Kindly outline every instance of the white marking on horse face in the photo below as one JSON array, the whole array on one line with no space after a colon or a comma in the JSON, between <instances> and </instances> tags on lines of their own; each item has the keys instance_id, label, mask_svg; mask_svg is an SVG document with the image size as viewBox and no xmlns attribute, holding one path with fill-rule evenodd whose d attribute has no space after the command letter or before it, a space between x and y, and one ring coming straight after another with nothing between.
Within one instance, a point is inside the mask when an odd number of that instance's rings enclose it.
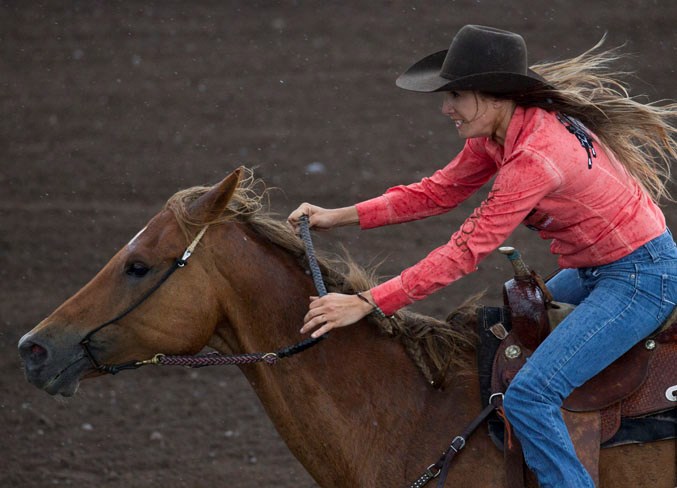
<instances>
[{"instance_id":1,"label":"white marking on horse face","mask_svg":"<svg viewBox=\"0 0 677 488\"><path fill-rule=\"evenodd\" d=\"M131 239L127 245L128 248L132 249L134 245L135 242L141 234L145 231L147 227L144 227Z\"/></svg>"}]
</instances>

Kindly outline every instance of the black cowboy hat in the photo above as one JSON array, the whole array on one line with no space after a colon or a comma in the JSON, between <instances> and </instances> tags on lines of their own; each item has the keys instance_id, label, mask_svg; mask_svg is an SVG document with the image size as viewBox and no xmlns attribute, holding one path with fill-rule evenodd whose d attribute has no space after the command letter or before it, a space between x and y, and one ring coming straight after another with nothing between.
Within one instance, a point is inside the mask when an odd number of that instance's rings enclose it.
<instances>
[{"instance_id":1,"label":"black cowboy hat","mask_svg":"<svg viewBox=\"0 0 677 488\"><path fill-rule=\"evenodd\" d=\"M520 35L508 31L477 25L466 25L456 34L448 50L440 51L425 57L406 70L396 81L397 87L418 92L430 92L460 90L475 90L498 94L503 93L517 93L540 87L549 87L545 79L528 68L526 43Z\"/></svg>"}]
</instances>

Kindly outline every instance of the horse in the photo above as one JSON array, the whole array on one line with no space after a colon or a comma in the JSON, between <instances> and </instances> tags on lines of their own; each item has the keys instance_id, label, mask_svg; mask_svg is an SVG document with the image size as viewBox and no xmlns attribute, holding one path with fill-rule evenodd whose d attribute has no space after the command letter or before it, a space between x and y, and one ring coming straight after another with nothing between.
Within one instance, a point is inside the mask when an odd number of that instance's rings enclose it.
<instances>
[{"instance_id":1,"label":"horse","mask_svg":"<svg viewBox=\"0 0 677 488\"><path fill-rule=\"evenodd\" d=\"M302 340L299 330L310 296L316 293L306 265L301 241L286 224L268 213L263 202L268 189L247 170L241 167L212 187L196 187L177 192L132 240L119 250L94 278L22 338L18 346L28 381L52 395L74 396L81 380L107 373L104 364L125 364L161 353L169 355L195 354L207 347L226 354L271 350ZM264 363L239 365L288 448L321 487L381 487L408 486L481 411L472 320L475 304L471 302L444 321L406 311L386 320L370 316L354 326L337 330L319 344L272 366ZM600 458L600 487L674 487L676 443L663 441L640 446L626 445L602 450ZM482 427L456 458L447 478L447 486L496 487L504 486L503 456ZM322 258L321 267L329 290L347 293L367 289L375 279L346 258L332 261ZM193 241L191 263L176 267L177 259ZM528 487L538 486L532 475L527 480Z\"/></svg>"}]
</instances>

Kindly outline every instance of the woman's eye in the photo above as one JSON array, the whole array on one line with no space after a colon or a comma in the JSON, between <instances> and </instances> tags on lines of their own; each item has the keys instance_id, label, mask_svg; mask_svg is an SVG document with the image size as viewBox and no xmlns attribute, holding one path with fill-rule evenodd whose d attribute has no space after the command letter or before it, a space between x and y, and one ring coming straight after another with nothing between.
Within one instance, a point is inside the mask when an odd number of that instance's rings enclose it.
<instances>
[{"instance_id":1,"label":"woman's eye","mask_svg":"<svg viewBox=\"0 0 677 488\"><path fill-rule=\"evenodd\" d=\"M144 264L139 262L134 262L129 265L126 269L126 274L131 276L138 277L143 277L149 272L150 268Z\"/></svg>"}]
</instances>

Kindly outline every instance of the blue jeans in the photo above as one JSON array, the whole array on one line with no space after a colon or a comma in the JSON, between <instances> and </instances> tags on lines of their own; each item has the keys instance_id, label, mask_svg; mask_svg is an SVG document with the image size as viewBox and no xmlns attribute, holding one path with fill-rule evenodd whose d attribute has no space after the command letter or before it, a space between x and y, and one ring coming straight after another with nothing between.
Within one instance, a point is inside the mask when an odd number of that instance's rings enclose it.
<instances>
[{"instance_id":1,"label":"blue jeans","mask_svg":"<svg viewBox=\"0 0 677 488\"><path fill-rule=\"evenodd\" d=\"M672 311L677 301L677 250L670 231L665 233L642 246L627 256L609 264L591 268L565 269L547 283L555 300L579 305L546 339L536 350L510 384L504 399L505 413L522 445L526 462L538 478L541 487L576 488L594 487L593 481L577 458L560 410L563 401L573 390L600 372L634 345L657 329Z\"/></svg>"}]
</instances>

